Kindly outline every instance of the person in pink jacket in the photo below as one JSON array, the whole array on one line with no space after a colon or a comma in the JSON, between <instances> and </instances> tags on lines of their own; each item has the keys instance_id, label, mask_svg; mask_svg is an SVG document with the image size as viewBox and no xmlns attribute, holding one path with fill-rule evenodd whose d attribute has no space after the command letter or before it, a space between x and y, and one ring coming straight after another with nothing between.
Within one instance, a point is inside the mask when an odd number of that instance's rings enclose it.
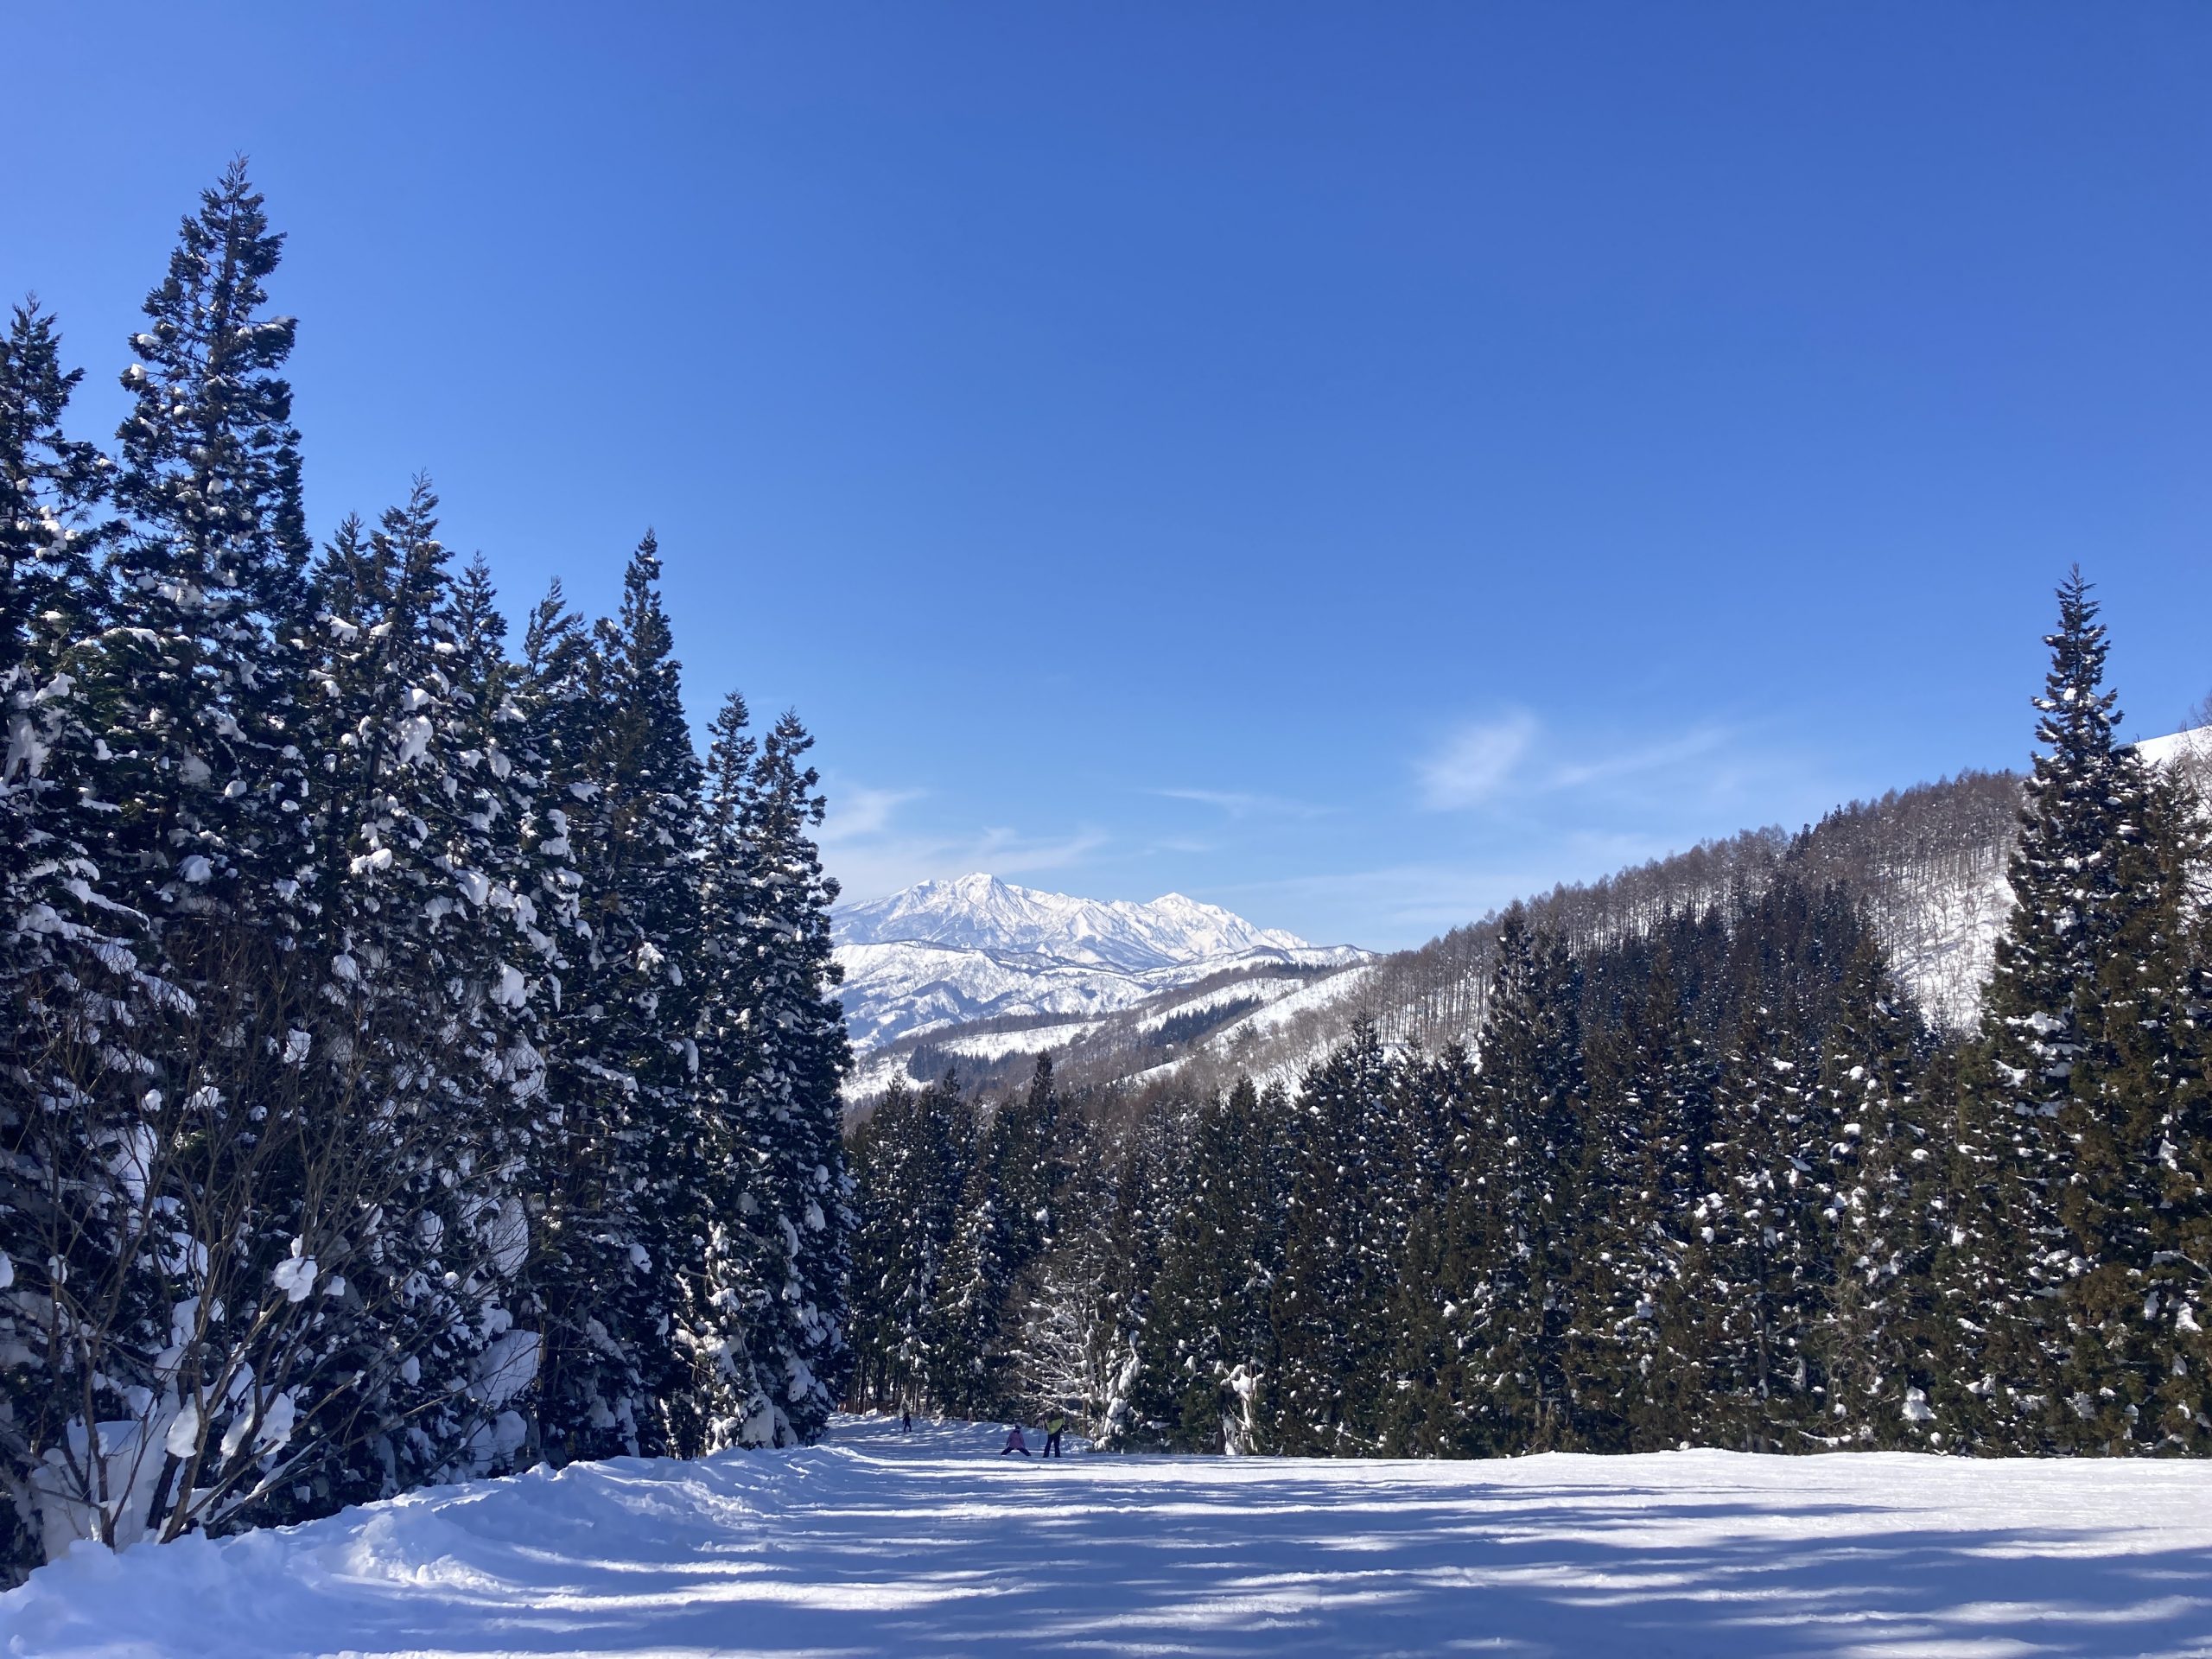
<instances>
[{"instance_id":1,"label":"person in pink jacket","mask_svg":"<svg viewBox=\"0 0 2212 1659\"><path fill-rule=\"evenodd\" d=\"M1027 1446L1022 1429L1019 1423L1010 1427L1006 1444L1000 1453L1001 1457L1017 1452L1027 1458L1033 1455Z\"/></svg>"}]
</instances>

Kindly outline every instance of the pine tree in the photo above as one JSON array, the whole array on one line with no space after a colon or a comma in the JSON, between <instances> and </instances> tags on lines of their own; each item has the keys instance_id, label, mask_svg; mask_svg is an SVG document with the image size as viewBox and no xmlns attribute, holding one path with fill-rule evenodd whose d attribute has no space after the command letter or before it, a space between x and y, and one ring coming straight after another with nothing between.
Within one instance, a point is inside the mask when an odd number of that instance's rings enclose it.
<instances>
[{"instance_id":1,"label":"pine tree","mask_svg":"<svg viewBox=\"0 0 2212 1659\"><path fill-rule=\"evenodd\" d=\"M679 1287L684 1302L677 1333L696 1373L690 1410L678 1423L677 1446L688 1453L773 1438L777 1404L755 1359L752 1334L783 1281L763 1257L760 1231L746 1217L760 1213L756 1152L741 1106L755 1024L752 869L743 817L758 747L743 698L732 693L711 728L701 832L701 987L697 1045L701 1079L696 1166L685 1198L696 1262Z\"/></svg>"},{"instance_id":2,"label":"pine tree","mask_svg":"<svg viewBox=\"0 0 2212 1659\"><path fill-rule=\"evenodd\" d=\"M298 435L289 423L291 390L280 373L296 338L294 320L267 315L264 284L283 252L241 162L233 163L182 225L166 279L145 301L148 327L132 338L137 359L123 376L135 406L118 433L122 458L113 493L130 524L112 556L115 614L99 675L109 689L100 734L119 772L110 848L99 858L133 906L158 919L206 915L287 931L295 922L292 892L310 858L303 756L296 741L308 620Z\"/></svg>"},{"instance_id":3,"label":"pine tree","mask_svg":"<svg viewBox=\"0 0 2212 1659\"><path fill-rule=\"evenodd\" d=\"M1986 1274L1964 1294L1986 1338L1979 1346L1994 1433L2015 1450L2039 1451L2071 1435L2059 1397L2069 1349L2056 1302L2082 1263L2061 1213L2075 1155L2060 1117L2087 1035L2083 1027L2121 909L2119 860L2135 791L2132 759L2114 751L2115 696L2102 684L2108 644L2088 585L2076 569L2059 588L2060 628L2046 639L2052 661L2037 708L2039 751L2027 786L2020 836L2007 870L2014 902L1985 1000L1980 1042L1967 1080L1979 1122L1967 1138L1993 1160L1974 1226Z\"/></svg>"},{"instance_id":4,"label":"pine tree","mask_svg":"<svg viewBox=\"0 0 2212 1659\"><path fill-rule=\"evenodd\" d=\"M1372 1022L1357 1021L1348 1040L1307 1075L1296 1112L1294 1192L1286 1221L1281 1270L1270 1294L1276 1367L1265 1395L1267 1433L1271 1446L1290 1455L1343 1454L1373 1447L1379 1438L1385 1314L1397 1249L1382 1226L1376 1197L1387 1181L1392 1149L1382 1143L1395 1070Z\"/></svg>"},{"instance_id":5,"label":"pine tree","mask_svg":"<svg viewBox=\"0 0 2212 1659\"><path fill-rule=\"evenodd\" d=\"M1280 1097L1264 1097L1243 1077L1230 1091L1200 1105L1192 1124L1189 1182L1168 1224L1149 1320L1141 1333L1144 1374L1159 1381L1163 1395L1154 1408L1167 1443L1180 1451L1258 1450L1257 1395L1275 1369L1267 1313L1270 1292L1281 1271L1283 1137L1274 1122Z\"/></svg>"},{"instance_id":6,"label":"pine tree","mask_svg":"<svg viewBox=\"0 0 2212 1659\"><path fill-rule=\"evenodd\" d=\"M548 1191L529 1279L544 1339L533 1428L536 1450L556 1461L658 1450L669 1433L660 1402L689 1387L688 1370L672 1339L677 1310L670 1258L690 1247L681 1165L695 1120L698 899L696 837L700 771L684 723L671 630L659 596L658 547L648 534L627 565L620 618L599 623L587 644L557 604L534 615L529 646L542 665L531 690L543 712L544 746L579 878L580 942L568 960L547 1047L551 1131L544 1159Z\"/></svg>"},{"instance_id":7,"label":"pine tree","mask_svg":"<svg viewBox=\"0 0 2212 1659\"><path fill-rule=\"evenodd\" d=\"M924 1090L912 1090L898 1079L853 1136L851 1156L858 1192L857 1222L850 1249L855 1342L861 1357L860 1397L882 1406L938 1404L929 1381L938 1366L932 1319L976 1137L973 1113L950 1074Z\"/></svg>"},{"instance_id":8,"label":"pine tree","mask_svg":"<svg viewBox=\"0 0 2212 1659\"><path fill-rule=\"evenodd\" d=\"M92 559L106 529L91 518L106 490L105 464L92 446L67 439L60 423L83 372L62 369L55 321L32 302L16 308L0 349L0 1066L17 1078L42 1040L41 1007L54 976L96 986L111 976L104 957L130 948L137 930L98 889L103 878L85 842L97 836L96 819L85 798L100 796L99 766L87 728L82 660L101 622L104 599Z\"/></svg>"},{"instance_id":9,"label":"pine tree","mask_svg":"<svg viewBox=\"0 0 2212 1659\"><path fill-rule=\"evenodd\" d=\"M1480 1084L1474 1059L1463 1047L1453 1043L1434 1059L1407 1065L1400 1074L1408 1109L1402 1131L1415 1154L1407 1164L1411 1211L1402 1230L1389 1316L1388 1385L1382 1427L1382 1450L1392 1456L1452 1456L1466 1450L1471 1438L1467 1371L1460 1349L1459 1304L1455 1301L1455 1176L1474 1142Z\"/></svg>"},{"instance_id":10,"label":"pine tree","mask_svg":"<svg viewBox=\"0 0 2212 1659\"><path fill-rule=\"evenodd\" d=\"M1471 1453L1567 1444L1576 1432L1568 1351L1575 1224L1570 1176L1582 1160L1586 1084L1580 1015L1580 981L1562 949L1531 931L1524 911L1515 906L1500 922L1480 1046L1480 1069L1446 1225L1445 1314L1461 1367L1459 1447Z\"/></svg>"},{"instance_id":11,"label":"pine tree","mask_svg":"<svg viewBox=\"0 0 2212 1659\"><path fill-rule=\"evenodd\" d=\"M1700 1358L1705 1393L1697 1408L1707 1436L1745 1450L1771 1450L1817 1424L1807 1351L1828 1276L1823 1211L1832 1192L1826 1136L1819 1135L1792 1021L1763 1001L1752 1001L1742 1011L1737 1037L1723 1064L1706 1158L1710 1186L1693 1205L1680 1291Z\"/></svg>"},{"instance_id":12,"label":"pine tree","mask_svg":"<svg viewBox=\"0 0 2212 1659\"><path fill-rule=\"evenodd\" d=\"M0 1584L13 1583L43 1557L45 1483L36 1478L49 1451L66 1454L74 1405L86 1396L97 1346L69 1326L49 1264L96 1285L133 1280L130 1230L111 1222L124 1198L112 1173L116 1138L133 1120L144 1058L135 1027L163 991L143 966L149 954L142 920L115 903L92 853L105 835L97 804L105 793L86 658L97 656L105 597L92 561L105 531L92 518L105 490L105 462L90 446L67 438L61 420L82 372L63 370L55 322L33 302L16 308L0 348L0 1346L10 1357L0 1371Z\"/></svg>"},{"instance_id":13,"label":"pine tree","mask_svg":"<svg viewBox=\"0 0 2212 1659\"><path fill-rule=\"evenodd\" d=\"M354 1145L365 1187L350 1193L358 1221L307 1200L290 1227L321 1263L349 1281L346 1309L361 1334L340 1332L331 1351L346 1356L339 1385L301 1413L303 1437L328 1439L334 1467L315 1471L308 1511L443 1477L457 1467L507 1467L522 1444L523 1419L506 1407L535 1373L537 1334L512 1332L512 1284L526 1258L528 1227L520 1187L543 1082L535 1002L550 1001L550 938L537 925L562 909L561 883L524 875L537 835L531 784L499 742L505 672L484 573L457 588L435 533L435 495L421 481L372 535L347 520L315 574L324 646L312 711L302 726L319 779L314 834L324 854L312 894L314 959L327 966L302 1046L330 1097L323 1143Z\"/></svg>"},{"instance_id":14,"label":"pine tree","mask_svg":"<svg viewBox=\"0 0 2212 1659\"><path fill-rule=\"evenodd\" d=\"M130 520L111 540L105 581L54 616L92 618L47 689L71 686L54 754L76 810L48 868L73 903L46 932L90 945L105 977L70 976L24 1006L48 1023L37 1063L36 1110L108 1166L81 1183L46 1159L41 1175L67 1182L67 1243L35 1258L64 1266L47 1287L44 1344L100 1419L135 1424L115 1452L60 1450L48 1535L76 1530L113 1541L214 1521L251 1501L285 1463L294 1397L270 1362L316 1319L286 1295L270 1302L283 1210L296 1199L307 1103L279 1061L300 1007L300 885L313 860L297 723L305 617L297 453L281 367L292 343L291 323L265 316L263 284L281 251L240 167L233 167L185 225L165 283L149 296L112 494ZM199 1484L179 1487L177 1350L208 1356L240 1386L226 1409L245 1427ZM105 940L79 930L96 910Z\"/></svg>"},{"instance_id":15,"label":"pine tree","mask_svg":"<svg viewBox=\"0 0 2212 1659\"><path fill-rule=\"evenodd\" d=\"M1697 1310L1687 1303L1681 1281L1693 1201L1707 1187L1704 1151L1711 1141L1713 1066L1688 1008L1701 948L1710 944L1698 922L1676 918L1645 952L1626 988L1633 997L1624 1026L1592 1049L1592 1105L1574 1182L1584 1224L1576 1230L1572 1282L1563 1292L1573 1332L1567 1347L1580 1443L1595 1450L1641 1450L1677 1444L1689 1427L1704 1386L1694 1329Z\"/></svg>"},{"instance_id":16,"label":"pine tree","mask_svg":"<svg viewBox=\"0 0 2212 1659\"><path fill-rule=\"evenodd\" d=\"M851 1062L840 1007L830 993L841 975L831 952L829 913L838 888L823 875L810 830L824 815L815 771L800 764L811 741L793 716L785 715L756 749L742 699L731 696L715 725L701 900L705 924L701 1032L709 1166L701 1229L710 1258L700 1312L688 1337L721 1402L712 1409L709 1444L786 1444L813 1439L843 1393L853 1365L842 1307L854 1222L842 1146L841 1083Z\"/></svg>"},{"instance_id":17,"label":"pine tree","mask_svg":"<svg viewBox=\"0 0 2212 1659\"><path fill-rule=\"evenodd\" d=\"M1157 1292L1174 1216L1183 1202L1191 1173L1189 1115L1180 1102L1161 1097L1151 1103L1128 1132L1122 1148L1109 1229L1108 1300L1114 1319L1103 1367L1108 1382L1100 1421L1100 1442L1109 1449L1153 1448L1166 1444L1179 1413L1173 1405L1175 1380L1160 1368L1149 1329L1157 1313Z\"/></svg>"},{"instance_id":18,"label":"pine tree","mask_svg":"<svg viewBox=\"0 0 2212 1659\"><path fill-rule=\"evenodd\" d=\"M830 915L840 888L824 874L812 832L825 817L817 772L804 760L814 740L789 712L766 734L750 779L741 820L748 855L754 1053L745 1072L745 1118L751 1128L764 1203L753 1223L781 1252L780 1288L774 1305L784 1326L770 1350L785 1427L777 1443L813 1440L843 1392L852 1364L842 1309L853 1224L849 1181L843 1164L842 1084L851 1066L850 1049L835 988L842 974L833 956Z\"/></svg>"},{"instance_id":19,"label":"pine tree","mask_svg":"<svg viewBox=\"0 0 2212 1659\"><path fill-rule=\"evenodd\" d=\"M1864 933L1849 958L1816 1079L1815 1121L1825 1130L1834 1185L1823 1218L1834 1231L1829 1282L1811 1341L1827 1389L1826 1438L1840 1443L1887 1448L1946 1445L1945 1422L1956 1407L1950 1378L1936 1367L1933 1343L1939 1322L1931 1268L1945 1228L1942 1156L1925 1117L1922 1080L1924 1034L1916 1014L1893 980L1877 942Z\"/></svg>"},{"instance_id":20,"label":"pine tree","mask_svg":"<svg viewBox=\"0 0 2212 1659\"><path fill-rule=\"evenodd\" d=\"M2195 793L2177 772L2145 767L2128 754L2120 768L2133 810L2120 828L2113 858L2116 918L2094 982L2079 1013L2079 1046L2057 1126L2072 1149L2072 1170L2058 1205L2074 1259L2059 1299L2069 1340L2057 1387L2069 1411L2057 1418L2062 1440L2082 1451L2120 1451L2160 1446L2200 1451L2212 1438L2200 1424L2196 1377L2204 1376L2205 1348L2191 1306L2203 1295L2193 1255L2205 1231L2208 1194L2181 1159L2212 1094L2212 1049L2196 1015L2200 925L2190 888L2192 871L2202 868L2207 840Z\"/></svg>"},{"instance_id":21,"label":"pine tree","mask_svg":"<svg viewBox=\"0 0 2212 1659\"><path fill-rule=\"evenodd\" d=\"M29 868L58 855L44 843L66 820L68 766L86 764L79 743L71 742L73 653L99 622L102 599L92 561L104 531L90 518L106 490L106 465L93 446L67 439L60 422L83 371L62 369L55 320L30 302L16 307L0 348L0 712L5 748L0 753L0 880L10 901L3 924L12 950L21 949L22 912L62 884L41 878L33 894Z\"/></svg>"},{"instance_id":22,"label":"pine tree","mask_svg":"<svg viewBox=\"0 0 2212 1659\"><path fill-rule=\"evenodd\" d=\"M947 1244L931 1320L931 1392L945 1409L969 1419L999 1415L1005 1402L999 1367L1003 1323L1013 1279L1009 1261L1009 1221L997 1160L979 1148L960 1193L957 1217Z\"/></svg>"}]
</instances>

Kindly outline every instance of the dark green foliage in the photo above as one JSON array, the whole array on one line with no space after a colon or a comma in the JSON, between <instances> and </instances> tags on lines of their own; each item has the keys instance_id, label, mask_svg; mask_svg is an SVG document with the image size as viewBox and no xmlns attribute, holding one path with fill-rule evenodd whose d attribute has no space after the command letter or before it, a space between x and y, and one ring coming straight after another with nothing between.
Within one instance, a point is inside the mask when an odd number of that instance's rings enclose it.
<instances>
[{"instance_id":1,"label":"dark green foliage","mask_svg":"<svg viewBox=\"0 0 2212 1659\"><path fill-rule=\"evenodd\" d=\"M1103 1394L1088 1414L1109 1445L1204 1452L1472 1456L1710 1445L1769 1452L1859 1447L1973 1452L2202 1452L2212 1440L2205 1321L2212 1308L2212 986L2208 986L2207 817L2186 777L2113 747L2096 613L2078 575L2065 584L2013 881L2017 899L1978 1036L1939 1041L1899 985L1820 830L1782 847L1771 874L1713 904L1568 940L1535 927L1519 906L1495 919L1477 1059L1389 1046L1365 1021L1292 1092L1237 1086L1189 1103L1160 1093L1121 1128L1111 1203L1084 1234L1048 1242L1043 1281L1079 1306L1092 1294L1111 1316L1095 1338ZM952 1262L937 1302L1002 1319L1007 1302L979 1297L1015 1236L990 1128L962 1141L950 1098L933 1115L952 1127L965 1208L912 1229L921 1244L900 1255L901 1172L863 1160L861 1200L898 1284L942 1241ZM944 1325L923 1397L956 1408L1004 1402L972 1382L999 1327Z\"/></svg>"},{"instance_id":2,"label":"dark green foliage","mask_svg":"<svg viewBox=\"0 0 2212 1659\"><path fill-rule=\"evenodd\" d=\"M952 1075L918 1092L897 1084L852 1135L848 1154L857 1190L856 1220L851 1249L851 1296L858 1370L850 1392L861 1402L887 1406L925 1404L931 1398L931 1377L939 1371L934 1315L975 1147L975 1119Z\"/></svg>"},{"instance_id":3,"label":"dark green foliage","mask_svg":"<svg viewBox=\"0 0 2212 1659\"><path fill-rule=\"evenodd\" d=\"M531 614L517 663L483 563L453 571L426 482L372 526L348 518L311 569L285 365L296 330L268 302L282 247L240 163L203 195L146 307L116 463L62 431L71 390L52 320L24 306L0 342L0 1582L79 1535L115 1545L300 1519L420 1484L578 1456L811 1439L847 1383L849 1199L837 1091L849 1063L814 832L823 810L804 728L786 715L755 753L736 717L718 733L715 811L705 816L651 537L630 562L620 617L588 628L554 594Z\"/></svg>"}]
</instances>

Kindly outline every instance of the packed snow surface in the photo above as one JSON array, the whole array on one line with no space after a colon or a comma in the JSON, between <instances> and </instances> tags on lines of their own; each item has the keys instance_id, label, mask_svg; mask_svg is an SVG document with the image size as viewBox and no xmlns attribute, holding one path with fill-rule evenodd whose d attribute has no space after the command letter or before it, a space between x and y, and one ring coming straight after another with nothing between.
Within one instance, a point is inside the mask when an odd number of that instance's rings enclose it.
<instances>
[{"instance_id":1,"label":"packed snow surface","mask_svg":"<svg viewBox=\"0 0 2212 1659\"><path fill-rule=\"evenodd\" d=\"M0 1654L48 1656L639 1654L1427 1654L1961 1656L2212 1654L2212 1465L2172 1461L1983 1462L1877 1453L1789 1459L1705 1452L1611 1459L1556 1455L1471 1464L1076 1456L1058 1465L997 1456L998 1432L964 1425L921 1428L910 1441L877 1421L842 1420L827 1445L799 1452L731 1453L695 1463L618 1461L417 1494L282 1532L137 1548L118 1558L86 1545L0 1600Z\"/></svg>"}]
</instances>

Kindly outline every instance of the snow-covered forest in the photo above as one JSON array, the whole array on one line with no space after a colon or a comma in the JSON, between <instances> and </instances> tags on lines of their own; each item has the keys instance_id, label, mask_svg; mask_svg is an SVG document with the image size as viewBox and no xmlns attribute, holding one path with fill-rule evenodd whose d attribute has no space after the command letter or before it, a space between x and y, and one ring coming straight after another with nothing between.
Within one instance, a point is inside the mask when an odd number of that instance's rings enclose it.
<instances>
[{"instance_id":1,"label":"snow-covered forest","mask_svg":"<svg viewBox=\"0 0 2212 1659\"><path fill-rule=\"evenodd\" d=\"M1473 1041L1365 1021L1300 1079L1203 1088L1072 1088L1042 1060L1027 1086L997 1096L896 1078L851 1137L857 1197L853 1303L857 1400L979 1414L1074 1408L1109 1446L1268 1453L1476 1456L1545 1451L1904 1449L1974 1453L2202 1453L2212 1445L2212 991L2204 807L2192 768L2118 746L2098 608L2078 572L2061 588L2031 779L1980 778L1843 813L1795 838L1757 836L1713 849L1703 890L1682 870L1554 895L1431 950L1478 949L1486 981L1455 1014ZM2009 906L1978 957L1921 897L1897 892L1901 869L1930 876L1940 909L2001 874ZM1960 960L1991 963L1986 984L1956 985Z\"/></svg>"},{"instance_id":2,"label":"snow-covered forest","mask_svg":"<svg viewBox=\"0 0 2212 1659\"><path fill-rule=\"evenodd\" d=\"M790 715L760 730L734 694L695 748L651 532L630 553L618 614L588 621L552 589L512 640L486 563L450 557L429 484L310 544L286 370L296 326L268 297L283 244L238 166L187 217L122 375L132 409L110 447L76 435L60 326L27 303L0 348L0 1573L13 1582L72 1544L236 1533L450 1480L591 1459L810 1443L839 1403L988 1416L1072 1413L1105 1449L1442 1457L1678 1448L2096 1454L2212 1450L2212 964L2205 810L2196 772L2119 745L2098 607L2078 573L2062 586L2031 779L1980 773L1551 894L1379 963L1269 934L1147 970L1195 982L1190 1012L1132 1018L1144 1052L1255 1010L1253 956L1294 988L1341 967L1351 1033L1297 1076L1192 1065L1033 1076L1013 1089L901 1078L842 1122L850 1067L808 732Z\"/></svg>"},{"instance_id":3,"label":"snow-covered forest","mask_svg":"<svg viewBox=\"0 0 2212 1659\"><path fill-rule=\"evenodd\" d=\"M114 1544L297 1520L432 1482L621 1453L677 1453L812 1440L845 1387L846 1198L836 1090L849 1065L814 830L823 812L806 731L789 715L760 731L734 695L722 706L702 767L686 726L652 536L630 556L619 615L589 622L550 591L511 639L483 563L457 567L441 541L430 486L311 546L285 368L296 327L270 302L283 245L240 164L185 219L122 371L131 410L109 448L72 429L73 367L54 316L18 307L0 345L0 680L8 740L0 795L0 1578L11 1583L79 1537Z\"/></svg>"}]
</instances>

